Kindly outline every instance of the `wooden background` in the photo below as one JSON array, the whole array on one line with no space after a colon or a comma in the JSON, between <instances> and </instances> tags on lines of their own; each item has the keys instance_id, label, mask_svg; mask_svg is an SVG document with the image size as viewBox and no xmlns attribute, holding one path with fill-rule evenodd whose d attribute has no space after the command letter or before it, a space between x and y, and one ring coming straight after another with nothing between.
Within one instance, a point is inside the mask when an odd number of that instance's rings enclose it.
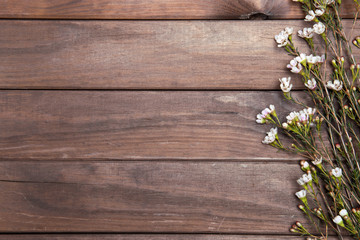
<instances>
[{"instance_id":1,"label":"wooden background","mask_svg":"<svg viewBox=\"0 0 360 240\"><path fill-rule=\"evenodd\" d=\"M276 47L272 37L286 26L293 26L297 29L305 26L299 5L289 0L109 0L0 0L0 239L119 240L171 239L218 240L250 240L301 239L290 234L288 229L295 221L305 219L296 208L298 202L292 194L299 189L294 180L301 174L298 167L298 157L278 152L260 143L268 127L256 125L254 120L257 113L273 102L283 115L295 108L284 100L278 89L278 78L289 75L285 65L291 58ZM344 0L343 17L350 18L353 14L350 0ZM296 89L301 90L303 85L294 83ZM299 48L305 46L299 40Z\"/></svg>"}]
</instances>

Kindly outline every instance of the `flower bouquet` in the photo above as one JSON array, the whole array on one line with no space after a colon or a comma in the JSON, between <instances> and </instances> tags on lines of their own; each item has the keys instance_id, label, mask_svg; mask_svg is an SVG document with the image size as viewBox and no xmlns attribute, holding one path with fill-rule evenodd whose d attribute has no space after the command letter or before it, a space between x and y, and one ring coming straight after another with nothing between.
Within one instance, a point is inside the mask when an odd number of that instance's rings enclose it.
<instances>
[{"instance_id":1,"label":"flower bouquet","mask_svg":"<svg viewBox=\"0 0 360 240\"><path fill-rule=\"evenodd\" d=\"M288 152L295 153L307 160L300 161L300 167L304 173L296 182L303 188L295 194L302 203L297 207L308 217L310 226L297 222L291 227L290 231L305 236L309 239L327 239L332 235L337 235L340 240L349 235L354 239L360 239L360 139L359 135L360 125L360 90L358 86L360 79L360 66L354 57L353 50L360 47L360 37L352 38L360 7L359 1L354 0L354 17L353 22L343 20L340 16L341 0L298 0L306 14L305 20L311 26L298 31L298 37L306 42L306 50L299 51L293 40L294 28L288 27L274 37L278 47L283 48L293 58L287 66L291 72L300 76L306 89L306 93L312 101L310 106L291 95L291 77L280 78L280 87L286 99L301 106L304 110L290 112L285 122L280 121L274 106L270 106L257 115L257 123L274 125L264 138L263 143ZM283 133L291 143L289 145L279 138L278 131ZM343 25L347 23L352 23L346 29Z\"/></svg>"}]
</instances>

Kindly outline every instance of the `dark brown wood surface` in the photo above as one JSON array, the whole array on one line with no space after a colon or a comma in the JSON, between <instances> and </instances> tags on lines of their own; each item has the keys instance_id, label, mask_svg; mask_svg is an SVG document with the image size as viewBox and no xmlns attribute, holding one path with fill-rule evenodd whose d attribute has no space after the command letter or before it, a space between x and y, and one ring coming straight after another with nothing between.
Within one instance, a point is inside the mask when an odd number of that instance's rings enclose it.
<instances>
[{"instance_id":1,"label":"dark brown wood surface","mask_svg":"<svg viewBox=\"0 0 360 240\"><path fill-rule=\"evenodd\" d=\"M291 75L286 66L291 59L282 49L277 48L273 37L286 26L294 26L297 30L307 25L302 21L158 21L8 21L1 21L0 48L0 88L23 89L149 89L268 89L279 89L278 78ZM304 41L296 38L300 50L305 51ZM303 88L301 81L294 81L294 88ZM360 58L360 50L354 49L355 56ZM351 29L351 21L347 21L347 28ZM355 33L360 30L357 24Z\"/></svg>"},{"instance_id":2,"label":"dark brown wood surface","mask_svg":"<svg viewBox=\"0 0 360 240\"><path fill-rule=\"evenodd\" d=\"M0 161L0 232L126 232L211 233L288 234L289 226L297 220L303 221L303 214L296 207L297 200L293 193L300 189L295 180L303 173L297 163L258 163L220 162L138 161L75 162L53 161L46 162L32 161Z\"/></svg>"},{"instance_id":3,"label":"dark brown wood surface","mask_svg":"<svg viewBox=\"0 0 360 240\"><path fill-rule=\"evenodd\" d=\"M302 174L297 163L298 156L281 153L260 143L269 127L255 124L255 115L271 103L275 105L283 119L288 112L299 109L284 100L279 89L278 78L291 75L285 67L291 58L275 45L273 37L286 26L294 26L296 30L312 25L301 20L304 16L297 3L290 0L147 0L15 0L0 0L0 128L0 240L101 240L186 240L249 240L304 239L292 235L287 229L297 220L304 222L304 217L296 206L299 202L293 194L300 189L295 180ZM349 18L353 15L352 0L344 0L343 17ZM294 89L303 89L304 85L293 76ZM296 38L299 48L305 51L304 42ZM345 25L349 33L352 23L348 19ZM303 99L303 93L295 91L294 96ZM360 26L356 25L353 37L360 32ZM230 19L252 19L249 21L228 21ZM360 57L360 52L355 50L356 59ZM262 21L260 19L283 19ZM212 19L227 21L208 21Z\"/></svg>"},{"instance_id":4,"label":"dark brown wood surface","mask_svg":"<svg viewBox=\"0 0 360 240\"><path fill-rule=\"evenodd\" d=\"M33 18L62 19L254 19L288 19L303 18L303 14L298 4L290 0L276 0L272 1L262 0L198 0L194 1L188 0L118 0L80 0L76 1L64 0L16 0L16 4L12 4L10 0L0 0L0 18ZM353 0L343 0L343 17L353 17Z\"/></svg>"},{"instance_id":5,"label":"dark brown wood surface","mask_svg":"<svg viewBox=\"0 0 360 240\"><path fill-rule=\"evenodd\" d=\"M69 234L65 235L53 234L49 235L45 234L34 234L30 235L0 235L0 240L190 240L188 239L195 240L302 240L305 238L300 237L281 235L277 235L273 236L269 235L222 235L188 234L145 234L147 235L141 234L105 234L93 234L85 235L87 234L79 235ZM333 237L329 237L328 240L334 240L338 238ZM345 238L347 240L351 238Z\"/></svg>"},{"instance_id":6,"label":"dark brown wood surface","mask_svg":"<svg viewBox=\"0 0 360 240\"><path fill-rule=\"evenodd\" d=\"M0 235L0 240L190 240L188 239L195 240L302 240L305 238L300 237L281 235L277 235L273 236L269 235L222 235L188 234L149 234L145 235L141 234L105 234L78 235L70 234L63 235L55 234L33 234L31 235ZM328 240L334 240L339 239L334 237L329 237ZM343 238L347 240L350 240L350 238Z\"/></svg>"},{"instance_id":7,"label":"dark brown wood surface","mask_svg":"<svg viewBox=\"0 0 360 240\"><path fill-rule=\"evenodd\" d=\"M131 159L166 159L189 160L213 159L252 160L257 161L298 159L297 156L279 153L276 149L260 144L270 126L255 124L256 115L271 104L275 105L283 120L290 111L301 109L284 100L281 92L252 92L210 91L206 92L190 91L0 91L0 154L2 158L47 160L56 158L72 160L77 159L97 159L101 160L112 159L122 160ZM295 97L302 98L298 93Z\"/></svg>"}]
</instances>

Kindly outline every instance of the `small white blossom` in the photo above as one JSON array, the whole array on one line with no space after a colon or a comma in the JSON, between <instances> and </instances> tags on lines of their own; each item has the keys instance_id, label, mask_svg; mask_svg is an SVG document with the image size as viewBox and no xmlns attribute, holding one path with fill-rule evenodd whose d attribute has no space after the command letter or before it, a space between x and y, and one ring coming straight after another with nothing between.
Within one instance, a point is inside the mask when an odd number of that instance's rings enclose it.
<instances>
[{"instance_id":1,"label":"small white blossom","mask_svg":"<svg viewBox=\"0 0 360 240\"><path fill-rule=\"evenodd\" d=\"M314 108L309 108L311 107L308 108L303 110L304 112L310 116L312 116L316 113L316 109Z\"/></svg>"},{"instance_id":2,"label":"small white blossom","mask_svg":"<svg viewBox=\"0 0 360 240\"><path fill-rule=\"evenodd\" d=\"M312 28L304 28L303 30L299 30L298 32L298 36L302 38L306 38L308 39L312 38L314 33L314 29Z\"/></svg>"},{"instance_id":3,"label":"small white blossom","mask_svg":"<svg viewBox=\"0 0 360 240\"><path fill-rule=\"evenodd\" d=\"M283 47L289 44L290 43L289 38L291 34L292 36L293 30L293 28L289 27L288 27L284 29L286 30L281 31L278 35L275 36L275 41L277 42L278 46L279 47Z\"/></svg>"},{"instance_id":4,"label":"small white blossom","mask_svg":"<svg viewBox=\"0 0 360 240\"><path fill-rule=\"evenodd\" d=\"M295 193L295 195L300 199L302 199L306 197L306 190L302 190Z\"/></svg>"},{"instance_id":5,"label":"small white blossom","mask_svg":"<svg viewBox=\"0 0 360 240\"><path fill-rule=\"evenodd\" d=\"M320 165L322 162L322 157L318 158L317 158L313 161L311 162L315 165Z\"/></svg>"},{"instance_id":6,"label":"small white blossom","mask_svg":"<svg viewBox=\"0 0 360 240\"><path fill-rule=\"evenodd\" d=\"M303 68L301 64L302 63L299 63L296 59L295 57L294 59L290 61L291 62L287 65L287 69L288 67L291 71L291 72L295 73L299 73L301 72Z\"/></svg>"},{"instance_id":7,"label":"small white blossom","mask_svg":"<svg viewBox=\"0 0 360 240\"><path fill-rule=\"evenodd\" d=\"M320 63L324 63L326 58L325 54L324 54L320 56L315 56L318 58L317 62Z\"/></svg>"},{"instance_id":8,"label":"small white blossom","mask_svg":"<svg viewBox=\"0 0 360 240\"><path fill-rule=\"evenodd\" d=\"M316 64L318 61L320 57L321 60L321 57L315 56L312 55L312 54L308 56L307 55L306 59L309 64Z\"/></svg>"},{"instance_id":9,"label":"small white blossom","mask_svg":"<svg viewBox=\"0 0 360 240\"><path fill-rule=\"evenodd\" d=\"M262 124L266 123L266 121L261 114L257 114L257 117L256 122L260 124Z\"/></svg>"},{"instance_id":10,"label":"small white blossom","mask_svg":"<svg viewBox=\"0 0 360 240\"><path fill-rule=\"evenodd\" d=\"M274 138L276 137L272 135L268 135L266 136L265 136L264 140L261 142L264 144L270 144L274 142L276 138Z\"/></svg>"},{"instance_id":11,"label":"small white blossom","mask_svg":"<svg viewBox=\"0 0 360 240\"><path fill-rule=\"evenodd\" d=\"M309 79L305 84L305 86L311 90L314 90L317 86L316 80L313 78L311 80Z\"/></svg>"},{"instance_id":12,"label":"small white blossom","mask_svg":"<svg viewBox=\"0 0 360 240\"><path fill-rule=\"evenodd\" d=\"M270 114L272 114L275 110L275 109L274 105L269 105L269 108L264 108L266 109L262 110L261 114L265 117L269 115Z\"/></svg>"},{"instance_id":13,"label":"small white blossom","mask_svg":"<svg viewBox=\"0 0 360 240\"><path fill-rule=\"evenodd\" d=\"M336 1L334 0L326 0L324 1L326 5L329 5L334 3Z\"/></svg>"},{"instance_id":14,"label":"small white blossom","mask_svg":"<svg viewBox=\"0 0 360 240\"><path fill-rule=\"evenodd\" d=\"M276 139L277 135L277 128L271 128L269 132L267 134L262 142L264 144L269 144L273 143Z\"/></svg>"},{"instance_id":15,"label":"small white blossom","mask_svg":"<svg viewBox=\"0 0 360 240\"><path fill-rule=\"evenodd\" d=\"M281 88L283 92L287 93L288 91L289 93L292 88L292 84L290 84L291 78L292 77L285 78L287 77L282 77L284 78L280 78L279 80L281 84L280 85Z\"/></svg>"},{"instance_id":16,"label":"small white blossom","mask_svg":"<svg viewBox=\"0 0 360 240\"><path fill-rule=\"evenodd\" d=\"M287 118L287 122L288 124L292 124L294 120L298 119L299 113L294 111L295 112L291 112L286 118Z\"/></svg>"},{"instance_id":17,"label":"small white blossom","mask_svg":"<svg viewBox=\"0 0 360 240\"><path fill-rule=\"evenodd\" d=\"M312 176L310 172L309 174L305 174L302 176L302 180L306 183L308 183L312 181Z\"/></svg>"},{"instance_id":18,"label":"small white blossom","mask_svg":"<svg viewBox=\"0 0 360 240\"><path fill-rule=\"evenodd\" d=\"M341 216L337 215L339 216L336 216L333 220L333 222L337 224L337 225L344 226L343 219L342 220Z\"/></svg>"},{"instance_id":19,"label":"small white blossom","mask_svg":"<svg viewBox=\"0 0 360 240\"><path fill-rule=\"evenodd\" d=\"M270 131L270 133L276 136L278 133L278 129L276 128L271 128Z\"/></svg>"},{"instance_id":20,"label":"small white blossom","mask_svg":"<svg viewBox=\"0 0 360 240\"><path fill-rule=\"evenodd\" d=\"M306 54L302 53L299 53L301 54L294 59L299 63L303 64L303 66L306 62Z\"/></svg>"},{"instance_id":21,"label":"small white blossom","mask_svg":"<svg viewBox=\"0 0 360 240\"><path fill-rule=\"evenodd\" d=\"M308 169L310 165L309 164L307 161L301 161L301 168L306 169Z\"/></svg>"},{"instance_id":22,"label":"small white blossom","mask_svg":"<svg viewBox=\"0 0 360 240\"><path fill-rule=\"evenodd\" d=\"M336 168L331 170L332 175L337 178L340 178L342 175L342 169L338 167Z\"/></svg>"},{"instance_id":23,"label":"small white blossom","mask_svg":"<svg viewBox=\"0 0 360 240\"><path fill-rule=\"evenodd\" d=\"M305 183L302 178L299 178L297 181L298 184L302 186L306 184Z\"/></svg>"},{"instance_id":24,"label":"small white blossom","mask_svg":"<svg viewBox=\"0 0 360 240\"><path fill-rule=\"evenodd\" d=\"M321 16L325 13L325 9L316 9L315 12L316 17L317 16Z\"/></svg>"},{"instance_id":25,"label":"small white blossom","mask_svg":"<svg viewBox=\"0 0 360 240\"><path fill-rule=\"evenodd\" d=\"M286 27L284 31L288 36L292 35L293 33L293 27Z\"/></svg>"},{"instance_id":26,"label":"small white blossom","mask_svg":"<svg viewBox=\"0 0 360 240\"><path fill-rule=\"evenodd\" d=\"M346 209L342 209L339 213L339 214L341 217L348 216L348 213Z\"/></svg>"},{"instance_id":27,"label":"small white blossom","mask_svg":"<svg viewBox=\"0 0 360 240\"><path fill-rule=\"evenodd\" d=\"M300 122L304 123L308 122L309 118L309 115L303 110L302 109L299 113L299 116L298 117Z\"/></svg>"},{"instance_id":28,"label":"small white blossom","mask_svg":"<svg viewBox=\"0 0 360 240\"><path fill-rule=\"evenodd\" d=\"M314 11L312 10L310 10L306 16L305 19L305 21L313 21L315 18L316 17Z\"/></svg>"},{"instance_id":29,"label":"small white blossom","mask_svg":"<svg viewBox=\"0 0 360 240\"><path fill-rule=\"evenodd\" d=\"M325 31L326 29L325 25L321 22L319 22L315 24L314 23L313 28L314 32L318 34L323 34Z\"/></svg>"},{"instance_id":30,"label":"small white blossom","mask_svg":"<svg viewBox=\"0 0 360 240\"><path fill-rule=\"evenodd\" d=\"M266 123L266 119L269 118L269 114L271 114L275 112L275 108L274 105L270 105L269 108L265 108L260 114L257 114L257 117L256 122L261 124Z\"/></svg>"},{"instance_id":31,"label":"small white blossom","mask_svg":"<svg viewBox=\"0 0 360 240\"><path fill-rule=\"evenodd\" d=\"M290 114L286 117L287 121L287 124L291 125L296 123L297 124L303 123L304 124L308 124L311 120L311 119L316 112L316 109L314 108L307 108L297 112L296 111L290 112Z\"/></svg>"},{"instance_id":32,"label":"small white blossom","mask_svg":"<svg viewBox=\"0 0 360 240\"><path fill-rule=\"evenodd\" d=\"M282 122L282 126L285 130L286 129L288 128L288 124L284 122L283 124Z\"/></svg>"},{"instance_id":33,"label":"small white blossom","mask_svg":"<svg viewBox=\"0 0 360 240\"><path fill-rule=\"evenodd\" d=\"M326 85L327 87L328 88L333 90L338 91L342 90L343 86L343 83L340 81L336 79L335 78L334 82L330 81L328 81Z\"/></svg>"}]
</instances>

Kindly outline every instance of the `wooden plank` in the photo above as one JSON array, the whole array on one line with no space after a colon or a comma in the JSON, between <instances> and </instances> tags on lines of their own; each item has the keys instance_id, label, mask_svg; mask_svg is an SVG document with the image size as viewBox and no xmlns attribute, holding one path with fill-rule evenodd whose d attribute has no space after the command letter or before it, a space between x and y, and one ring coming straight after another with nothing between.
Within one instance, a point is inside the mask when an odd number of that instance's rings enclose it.
<instances>
[{"instance_id":1,"label":"wooden plank","mask_svg":"<svg viewBox=\"0 0 360 240\"><path fill-rule=\"evenodd\" d=\"M269 235L227 235L193 234L145 234L105 234L91 234L87 235L77 234L68 234L64 235L58 234L41 234L23 235L25 234L17 235L12 235L7 234L3 235L0 235L0 240L186 240L190 239L195 240L283 240L303 240L303 237L289 236L279 235L275 236ZM333 240L338 239L334 237L330 237L329 240Z\"/></svg>"},{"instance_id":2,"label":"wooden plank","mask_svg":"<svg viewBox=\"0 0 360 240\"><path fill-rule=\"evenodd\" d=\"M83 0L79 1L59 0L52 0L48 1L40 0L17 0L15 4L7 0L0 0L0 18L40 18L63 19L166 19L249 19L258 18L263 19L267 18L274 19L286 19L303 18L303 14L299 5L292 1L276 0L272 1L260 0L199 0L195 1L187 0L153 0L149 1L137 0ZM353 17L353 1L349 0L344 0L343 5L344 17Z\"/></svg>"},{"instance_id":3,"label":"wooden plank","mask_svg":"<svg viewBox=\"0 0 360 240\"><path fill-rule=\"evenodd\" d=\"M260 143L271 126L262 126L255 123L256 114L272 103L276 106L283 119L290 111L299 110L284 99L282 93L277 92L185 91L46 91L35 90L31 91L9 90L0 92L0 157L12 159L52 159L56 158L72 160L77 159L120 160L133 159L174 159L183 160L206 159L228 159L237 160L250 159L254 160L275 159L279 160L298 159L297 156L285 154ZM294 93L296 97L304 98L298 93Z\"/></svg>"},{"instance_id":4,"label":"wooden plank","mask_svg":"<svg viewBox=\"0 0 360 240\"><path fill-rule=\"evenodd\" d=\"M298 30L306 24L302 21L154 21L13 21L2 20L0 24L2 31L0 35L0 88L23 89L181 89L279 89L278 78L291 74L286 67L291 58L285 52L277 48L273 36L286 26L293 26ZM299 44L299 49L305 49L303 40L295 39ZM303 84L295 80L294 88L302 88ZM360 52L355 50L355 56L360 58ZM360 32L360 26L356 25L355 32ZM347 26L352 26L349 20Z\"/></svg>"},{"instance_id":5,"label":"wooden plank","mask_svg":"<svg viewBox=\"0 0 360 240\"><path fill-rule=\"evenodd\" d=\"M297 220L304 221L303 214L295 207L299 202L293 194L300 188L295 180L302 174L298 164L274 163L200 162L162 162L158 161L106 162L86 161L82 162L54 161L45 162L27 161L0 161L0 168L0 232L95 232L196 233L276 234L288 234L290 225Z\"/></svg>"}]
</instances>

